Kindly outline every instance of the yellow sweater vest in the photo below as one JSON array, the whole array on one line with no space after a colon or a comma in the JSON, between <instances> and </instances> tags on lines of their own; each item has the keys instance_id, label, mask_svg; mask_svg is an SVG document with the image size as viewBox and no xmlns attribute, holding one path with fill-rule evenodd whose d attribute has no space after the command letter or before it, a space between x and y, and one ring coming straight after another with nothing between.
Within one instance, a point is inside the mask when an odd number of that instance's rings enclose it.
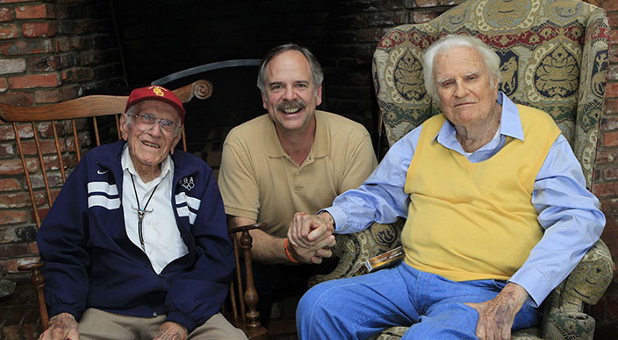
<instances>
[{"instance_id":1,"label":"yellow sweater vest","mask_svg":"<svg viewBox=\"0 0 618 340\"><path fill-rule=\"evenodd\" d=\"M535 178L560 130L550 116L541 111L528 107L518 105L524 133L524 141L508 137L503 149L486 161L471 164L466 157L439 144L434 137L444 124L444 118L441 114L428 119L423 125L418 146L408 170L404 190L410 197L409 215L402 233L402 241L405 252L405 262L418 270L433 273L454 281L493 279L507 280L525 263L531 249L542 239L543 231L537 220L537 213L531 202Z\"/></svg>"}]
</instances>

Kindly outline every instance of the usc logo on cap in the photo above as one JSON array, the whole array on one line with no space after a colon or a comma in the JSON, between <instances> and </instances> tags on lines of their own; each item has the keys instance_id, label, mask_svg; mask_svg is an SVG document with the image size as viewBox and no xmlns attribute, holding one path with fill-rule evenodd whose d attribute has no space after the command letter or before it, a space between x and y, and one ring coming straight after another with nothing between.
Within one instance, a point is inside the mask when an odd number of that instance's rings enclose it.
<instances>
[{"instance_id":1,"label":"usc logo on cap","mask_svg":"<svg viewBox=\"0 0 618 340\"><path fill-rule=\"evenodd\" d=\"M150 89L151 89L155 95L164 97L165 96L165 92L163 91L170 91L162 87L158 86L151 86L147 88Z\"/></svg>"}]
</instances>

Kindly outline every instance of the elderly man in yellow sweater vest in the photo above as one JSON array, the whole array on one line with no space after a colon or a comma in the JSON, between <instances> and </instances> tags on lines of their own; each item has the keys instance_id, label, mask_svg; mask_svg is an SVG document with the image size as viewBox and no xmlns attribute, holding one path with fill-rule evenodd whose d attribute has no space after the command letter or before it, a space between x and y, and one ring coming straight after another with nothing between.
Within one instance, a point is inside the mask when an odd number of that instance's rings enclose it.
<instances>
[{"instance_id":1,"label":"elderly man in yellow sweater vest","mask_svg":"<svg viewBox=\"0 0 618 340\"><path fill-rule=\"evenodd\" d=\"M480 40L466 36L445 36L428 48L424 57L425 82L428 93L440 103L443 114L432 117L395 144L375 171L358 189L348 191L336 198L332 206L315 215L296 215L288 234L291 243L308 248L325 233L352 233L362 230L373 222L390 223L401 217L408 218L401 236L406 259L395 267L358 277L326 282L313 288L302 298L297 312L298 330L301 339L366 339L393 325L411 326L403 339L509 339L512 330L533 326L538 323L541 313L536 309L554 288L566 277L600 236L605 224L605 217L598 208L599 202L586 188L581 168L568 143L550 116L536 109L515 104L497 89L500 81L499 57Z\"/></svg>"}]
</instances>

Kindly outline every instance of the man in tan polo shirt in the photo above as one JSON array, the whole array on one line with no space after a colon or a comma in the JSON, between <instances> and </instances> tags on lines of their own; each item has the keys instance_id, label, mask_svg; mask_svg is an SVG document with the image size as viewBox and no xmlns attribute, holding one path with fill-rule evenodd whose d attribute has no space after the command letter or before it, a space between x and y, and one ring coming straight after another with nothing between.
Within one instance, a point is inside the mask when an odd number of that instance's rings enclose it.
<instances>
[{"instance_id":1,"label":"man in tan polo shirt","mask_svg":"<svg viewBox=\"0 0 618 340\"><path fill-rule=\"evenodd\" d=\"M250 231L254 240L252 254L255 281L259 296L258 309L262 323L267 325L272 301L299 294L306 290L307 279L315 274L328 273L335 268L337 261L329 248L335 245L334 235L327 234L312 248L294 248L286 238L288 228L297 210L315 214L321 207L330 205L336 196L361 184L376 167L377 162L369 134L363 126L344 117L315 109L321 103L323 74L319 63L309 50L294 44L286 44L274 48L263 58L257 84L262 94L263 106L269 112L233 129L228 135L224 144L219 179L219 183L230 227L266 221L268 228Z\"/></svg>"}]
</instances>

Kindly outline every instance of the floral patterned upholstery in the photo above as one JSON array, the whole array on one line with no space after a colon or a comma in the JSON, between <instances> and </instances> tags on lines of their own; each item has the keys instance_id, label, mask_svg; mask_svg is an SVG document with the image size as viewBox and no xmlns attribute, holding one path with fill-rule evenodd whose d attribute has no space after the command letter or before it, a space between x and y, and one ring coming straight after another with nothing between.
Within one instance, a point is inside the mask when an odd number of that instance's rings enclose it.
<instances>
[{"instance_id":1,"label":"floral patterned upholstery","mask_svg":"<svg viewBox=\"0 0 618 340\"><path fill-rule=\"evenodd\" d=\"M602 9L577 0L469 0L444 13L428 23L398 26L387 32L378 44L373 58L373 77L382 119L390 145L431 116L440 113L440 109L425 92L422 69L422 57L424 49L437 39L448 34L464 34L476 36L495 49L502 61L501 71L503 79L500 89L516 102L541 109L553 116L581 162L588 187L591 186L608 66L609 27L607 17ZM608 248L599 240L564 282L555 289L545 302L543 323L540 327L518 331L513 334L513 339L592 339L595 325L594 319L582 312L584 303L593 304L600 299L613 277L613 263ZM352 276L367 259L399 245L403 220L391 225L375 224L363 232L349 235L338 235L335 252L341 259L337 269L328 275L315 277L311 284L332 279ZM408 327L391 327L375 339L399 339Z\"/></svg>"}]
</instances>

